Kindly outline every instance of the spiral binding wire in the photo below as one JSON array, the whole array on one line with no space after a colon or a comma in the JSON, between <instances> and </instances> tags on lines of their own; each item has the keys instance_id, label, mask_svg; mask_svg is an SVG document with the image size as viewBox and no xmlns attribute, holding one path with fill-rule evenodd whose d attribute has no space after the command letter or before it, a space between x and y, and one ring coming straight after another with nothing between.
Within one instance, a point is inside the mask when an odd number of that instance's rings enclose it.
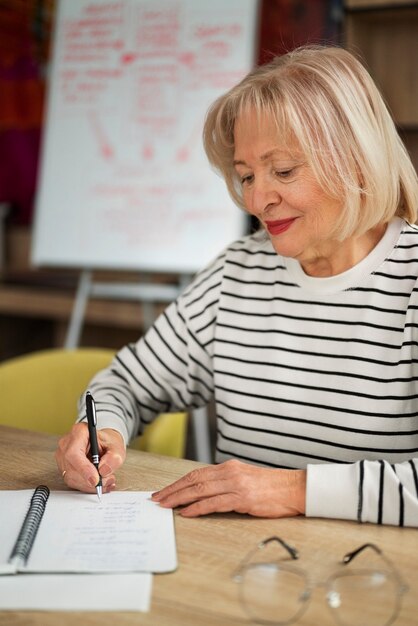
<instances>
[{"instance_id":1,"label":"spiral binding wire","mask_svg":"<svg viewBox=\"0 0 418 626\"><path fill-rule=\"evenodd\" d=\"M50 492L48 486L40 485L35 490L15 544L9 558L9 562L13 561L17 559L22 560L26 563L42 519Z\"/></svg>"}]
</instances>

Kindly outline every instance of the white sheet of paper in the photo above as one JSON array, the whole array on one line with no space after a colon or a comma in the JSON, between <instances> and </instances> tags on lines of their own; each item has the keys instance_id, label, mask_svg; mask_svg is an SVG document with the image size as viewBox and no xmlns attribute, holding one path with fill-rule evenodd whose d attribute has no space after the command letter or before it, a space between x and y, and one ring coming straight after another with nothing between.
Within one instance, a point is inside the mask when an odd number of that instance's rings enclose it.
<instances>
[{"instance_id":1,"label":"white sheet of paper","mask_svg":"<svg viewBox=\"0 0 418 626\"><path fill-rule=\"evenodd\" d=\"M16 540L21 525L24 519L30 503L34 490L21 490L17 491L0 491L0 573L12 573L16 568L8 565L8 560Z\"/></svg>"},{"instance_id":2,"label":"white sheet of paper","mask_svg":"<svg viewBox=\"0 0 418 626\"><path fill-rule=\"evenodd\" d=\"M151 492L116 491L103 495L100 503L96 495L65 491L51 491L45 511L24 572L99 572L103 573L130 572L165 572L174 570L177 566L173 514L171 509L164 509L150 500ZM7 561L24 518L33 491L0 491L0 509L3 513L0 528L0 572L7 572Z\"/></svg>"},{"instance_id":3,"label":"white sheet of paper","mask_svg":"<svg viewBox=\"0 0 418 626\"><path fill-rule=\"evenodd\" d=\"M152 573L121 573L117 574L27 574L0 577L0 610L100 611L136 611L147 612L150 608L152 588Z\"/></svg>"}]
</instances>

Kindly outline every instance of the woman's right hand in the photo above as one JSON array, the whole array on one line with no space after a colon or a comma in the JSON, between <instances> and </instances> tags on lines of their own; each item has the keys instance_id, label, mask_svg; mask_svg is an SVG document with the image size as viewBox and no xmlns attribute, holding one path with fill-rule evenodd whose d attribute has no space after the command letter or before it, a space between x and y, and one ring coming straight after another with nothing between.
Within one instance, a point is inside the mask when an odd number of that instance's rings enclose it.
<instances>
[{"instance_id":1,"label":"woman's right hand","mask_svg":"<svg viewBox=\"0 0 418 626\"><path fill-rule=\"evenodd\" d=\"M90 447L87 423L78 423L73 426L70 432L59 440L55 458L64 481L70 487L84 492L93 493L99 480L98 472L88 457ZM99 471L102 478L103 492L105 493L114 490L116 486L116 481L114 473L124 462L126 455L125 445L121 434L113 429L102 429L97 431L97 435L100 458Z\"/></svg>"}]
</instances>

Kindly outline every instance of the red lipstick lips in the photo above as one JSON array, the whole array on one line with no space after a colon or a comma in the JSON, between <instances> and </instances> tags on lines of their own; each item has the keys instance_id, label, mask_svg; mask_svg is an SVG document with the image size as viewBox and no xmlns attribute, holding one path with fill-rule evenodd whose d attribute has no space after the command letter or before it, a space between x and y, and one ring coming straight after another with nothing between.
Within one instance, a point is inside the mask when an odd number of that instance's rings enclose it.
<instances>
[{"instance_id":1,"label":"red lipstick lips","mask_svg":"<svg viewBox=\"0 0 418 626\"><path fill-rule=\"evenodd\" d=\"M292 225L296 218L290 218L288 219L279 220L271 221L267 221L265 222L268 232L273 235L277 235L282 233L289 229L291 225Z\"/></svg>"}]
</instances>

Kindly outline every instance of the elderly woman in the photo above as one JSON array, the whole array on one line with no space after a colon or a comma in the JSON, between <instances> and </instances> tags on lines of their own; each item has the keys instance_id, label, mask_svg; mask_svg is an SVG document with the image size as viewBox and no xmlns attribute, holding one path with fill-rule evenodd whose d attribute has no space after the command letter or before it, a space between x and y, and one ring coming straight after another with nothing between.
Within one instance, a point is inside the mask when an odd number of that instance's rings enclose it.
<instances>
[{"instance_id":1,"label":"elderly woman","mask_svg":"<svg viewBox=\"0 0 418 626\"><path fill-rule=\"evenodd\" d=\"M162 315L144 338L120 351L109 368L97 374L90 386L96 399L104 492L115 488L115 472L125 458L125 444L159 413L203 406L214 397L217 417L216 465L195 470L152 496L165 507L182 507L181 514L188 517L217 512L235 511L265 517L304 515L418 526L418 407L418 228L412 225L417 217L418 197L417 176L377 88L362 65L347 50L331 47L300 48L252 71L244 80L215 102L208 113L204 131L205 147L210 161L224 177L234 201L259 222L260 230L231 244ZM83 407L78 424L61 440L55 457L69 487L93 492L99 476L88 458L88 435Z\"/></svg>"}]
</instances>

